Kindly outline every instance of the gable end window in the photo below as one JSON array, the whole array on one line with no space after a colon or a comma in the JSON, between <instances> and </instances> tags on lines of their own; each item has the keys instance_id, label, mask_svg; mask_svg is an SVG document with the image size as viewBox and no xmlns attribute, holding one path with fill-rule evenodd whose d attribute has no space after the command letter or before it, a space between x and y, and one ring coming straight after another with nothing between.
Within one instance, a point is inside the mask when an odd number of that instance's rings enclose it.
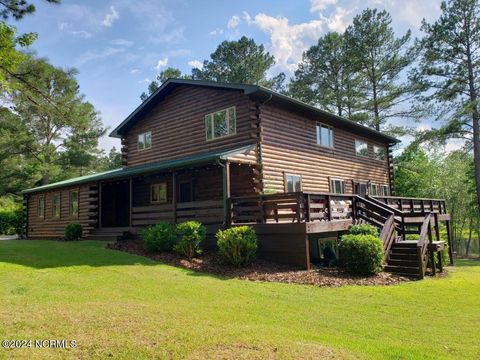
<instances>
[{"instance_id":1,"label":"gable end window","mask_svg":"<svg viewBox=\"0 0 480 360\"><path fill-rule=\"evenodd\" d=\"M334 135L333 128L327 125L319 123L318 122L316 126L317 144L320 145L324 147L333 148L334 146Z\"/></svg>"},{"instance_id":2,"label":"gable end window","mask_svg":"<svg viewBox=\"0 0 480 360\"><path fill-rule=\"evenodd\" d=\"M161 182L163 183L152 184L151 187L150 197L150 201L152 204L161 203L166 203L167 201L167 186L166 182Z\"/></svg>"},{"instance_id":3,"label":"gable end window","mask_svg":"<svg viewBox=\"0 0 480 360\"><path fill-rule=\"evenodd\" d=\"M61 209L60 196L59 194L55 195L54 195L52 199L52 216L55 218L60 218L61 213Z\"/></svg>"},{"instance_id":4,"label":"gable end window","mask_svg":"<svg viewBox=\"0 0 480 360\"><path fill-rule=\"evenodd\" d=\"M79 208L78 195L78 191L71 191L69 195L69 213L71 217L76 217L78 216Z\"/></svg>"},{"instance_id":5,"label":"gable end window","mask_svg":"<svg viewBox=\"0 0 480 360\"><path fill-rule=\"evenodd\" d=\"M368 146L367 142L360 140L355 140L355 148L356 154L357 156L368 157Z\"/></svg>"},{"instance_id":6,"label":"gable end window","mask_svg":"<svg viewBox=\"0 0 480 360\"><path fill-rule=\"evenodd\" d=\"M285 184L285 192L298 192L302 191L302 180L300 175L292 174L285 174L284 180Z\"/></svg>"},{"instance_id":7,"label":"gable end window","mask_svg":"<svg viewBox=\"0 0 480 360\"><path fill-rule=\"evenodd\" d=\"M373 145L374 158L377 160L384 160L385 158L385 148L378 146Z\"/></svg>"},{"instance_id":8,"label":"gable end window","mask_svg":"<svg viewBox=\"0 0 480 360\"><path fill-rule=\"evenodd\" d=\"M137 142L137 149L139 150L143 150L150 149L152 146L152 138L151 131L147 131L149 132L142 133L138 135Z\"/></svg>"},{"instance_id":9,"label":"gable end window","mask_svg":"<svg viewBox=\"0 0 480 360\"><path fill-rule=\"evenodd\" d=\"M38 217L43 219L45 214L45 197L46 196L42 195L38 197L37 209L37 213Z\"/></svg>"},{"instance_id":10,"label":"gable end window","mask_svg":"<svg viewBox=\"0 0 480 360\"><path fill-rule=\"evenodd\" d=\"M345 181L341 179L331 179L330 182L330 187L331 193L340 194L344 194L345 192Z\"/></svg>"},{"instance_id":11,"label":"gable end window","mask_svg":"<svg viewBox=\"0 0 480 360\"><path fill-rule=\"evenodd\" d=\"M226 109L220 110L213 113L207 114L205 117L205 125L206 139L207 141L216 139L235 134L236 132L236 110L235 106Z\"/></svg>"}]
</instances>

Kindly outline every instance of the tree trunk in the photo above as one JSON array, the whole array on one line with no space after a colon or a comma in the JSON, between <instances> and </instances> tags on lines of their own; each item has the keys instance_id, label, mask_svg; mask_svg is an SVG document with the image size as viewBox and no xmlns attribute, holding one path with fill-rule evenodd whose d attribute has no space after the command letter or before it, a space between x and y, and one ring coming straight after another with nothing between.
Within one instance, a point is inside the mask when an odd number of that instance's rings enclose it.
<instances>
[{"instance_id":1,"label":"tree trunk","mask_svg":"<svg viewBox=\"0 0 480 360\"><path fill-rule=\"evenodd\" d=\"M470 218L469 229L469 235L466 246L466 255L468 258L470 249L472 239L473 225L473 218Z\"/></svg>"}]
</instances>

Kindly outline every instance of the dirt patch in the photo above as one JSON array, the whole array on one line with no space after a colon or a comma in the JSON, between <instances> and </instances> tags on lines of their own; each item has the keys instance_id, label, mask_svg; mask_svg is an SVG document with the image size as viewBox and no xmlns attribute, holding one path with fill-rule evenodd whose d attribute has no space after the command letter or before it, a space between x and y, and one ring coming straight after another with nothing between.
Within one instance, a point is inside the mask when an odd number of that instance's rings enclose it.
<instances>
[{"instance_id":1,"label":"dirt patch","mask_svg":"<svg viewBox=\"0 0 480 360\"><path fill-rule=\"evenodd\" d=\"M275 282L290 283L328 287L338 287L348 285L392 285L407 281L411 281L413 279L388 273L381 273L373 276L367 277L352 275L341 269L337 268L326 268L316 267L310 270L299 270L287 265L278 264L273 262L259 259L252 265L244 268L237 268L223 263L221 258L216 252L207 252L198 257L194 258L190 261L173 252L157 253L149 253L145 251L141 242L135 241L122 241L112 244L108 244L109 248L147 257L166 264L191 270L231 278L236 278L254 281Z\"/></svg>"}]
</instances>

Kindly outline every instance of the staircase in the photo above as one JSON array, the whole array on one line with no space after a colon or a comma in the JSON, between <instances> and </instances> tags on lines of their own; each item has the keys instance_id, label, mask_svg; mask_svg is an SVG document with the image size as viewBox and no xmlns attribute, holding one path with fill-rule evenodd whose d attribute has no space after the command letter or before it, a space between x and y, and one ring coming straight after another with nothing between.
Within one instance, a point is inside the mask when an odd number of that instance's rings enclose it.
<instances>
[{"instance_id":1,"label":"staircase","mask_svg":"<svg viewBox=\"0 0 480 360\"><path fill-rule=\"evenodd\" d=\"M391 248L386 262L386 266L384 267L384 271L394 273L398 275L410 277L419 277L419 262L417 250L417 241L400 241L401 238L397 238L397 242L394 243Z\"/></svg>"},{"instance_id":2,"label":"staircase","mask_svg":"<svg viewBox=\"0 0 480 360\"><path fill-rule=\"evenodd\" d=\"M115 241L123 239L128 237L133 234L133 229L129 227L104 227L98 228L92 230L86 238L86 239L93 240Z\"/></svg>"}]
</instances>

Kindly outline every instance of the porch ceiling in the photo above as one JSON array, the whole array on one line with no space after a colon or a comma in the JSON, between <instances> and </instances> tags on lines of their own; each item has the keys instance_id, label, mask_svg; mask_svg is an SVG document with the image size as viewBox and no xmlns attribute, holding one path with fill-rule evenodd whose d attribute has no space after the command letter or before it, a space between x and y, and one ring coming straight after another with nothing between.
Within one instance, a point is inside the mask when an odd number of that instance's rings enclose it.
<instances>
[{"instance_id":1,"label":"porch ceiling","mask_svg":"<svg viewBox=\"0 0 480 360\"><path fill-rule=\"evenodd\" d=\"M232 156L247 153L255 148L255 144L249 144L244 146L221 151L204 153L194 155L175 159L135 166L120 168L100 173L93 174L74 178L25 190L21 193L31 193L69 186L100 181L123 178L142 174L151 173L163 170L171 170L193 165L199 165L211 163L220 160L226 160Z\"/></svg>"}]
</instances>

